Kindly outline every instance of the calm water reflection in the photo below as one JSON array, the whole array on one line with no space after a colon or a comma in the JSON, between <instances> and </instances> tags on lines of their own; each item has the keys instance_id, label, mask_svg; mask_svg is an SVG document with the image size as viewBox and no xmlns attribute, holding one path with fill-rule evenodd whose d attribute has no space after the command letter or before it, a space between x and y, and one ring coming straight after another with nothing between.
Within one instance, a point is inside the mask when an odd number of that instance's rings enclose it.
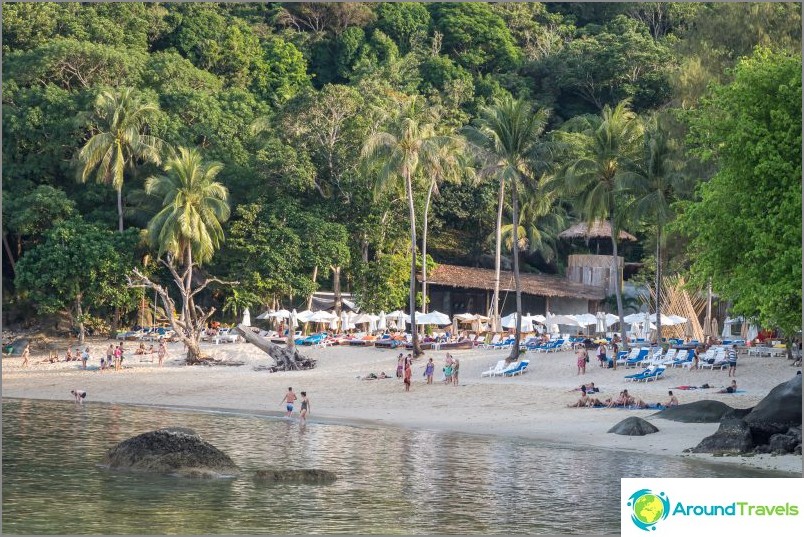
<instances>
[{"instance_id":1,"label":"calm water reflection","mask_svg":"<svg viewBox=\"0 0 804 537\"><path fill-rule=\"evenodd\" d=\"M2 520L4 533L51 534L246 534L277 533L450 534L619 533L619 478L647 476L700 477L766 477L774 474L676 459L602 451L585 451L544 446L527 440L312 423L301 430L297 423L263 417L107 405L3 399L3 483ZM231 480L190 480L112 472L97 466L106 449L125 438L166 425L189 427L231 456L247 475L265 467L324 468L336 472L340 479L328 486L262 485L245 476Z\"/></svg>"}]
</instances>

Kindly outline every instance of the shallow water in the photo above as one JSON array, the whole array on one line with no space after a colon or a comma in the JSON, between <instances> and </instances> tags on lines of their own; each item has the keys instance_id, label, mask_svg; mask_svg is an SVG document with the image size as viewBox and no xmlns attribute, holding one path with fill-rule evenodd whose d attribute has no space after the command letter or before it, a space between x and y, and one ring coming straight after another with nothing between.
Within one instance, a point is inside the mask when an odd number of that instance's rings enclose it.
<instances>
[{"instance_id":1,"label":"shallow water","mask_svg":"<svg viewBox=\"0 0 804 537\"><path fill-rule=\"evenodd\" d=\"M4 534L298 534L331 533L389 534L460 534L619 533L619 478L624 477L774 477L778 474L687 459L549 446L525 439L488 437L417 430L310 423L303 428L295 421L241 414L198 412L91 403L81 406L63 402L4 399L2 408L3 444L2 521ZM143 432L166 426L189 427L233 458L246 477L222 480L193 480L108 471L99 465L105 451L120 441ZM269 467L329 469L339 476L332 485L265 485L248 478L255 470Z\"/></svg>"}]
</instances>

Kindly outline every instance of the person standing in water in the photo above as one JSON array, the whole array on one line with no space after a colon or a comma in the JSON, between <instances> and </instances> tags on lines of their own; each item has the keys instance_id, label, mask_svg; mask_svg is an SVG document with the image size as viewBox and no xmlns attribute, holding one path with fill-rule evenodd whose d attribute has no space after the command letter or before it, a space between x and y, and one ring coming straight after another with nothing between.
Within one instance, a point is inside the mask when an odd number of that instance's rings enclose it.
<instances>
[{"instance_id":1,"label":"person standing in water","mask_svg":"<svg viewBox=\"0 0 804 537\"><path fill-rule=\"evenodd\" d=\"M285 395L280 404L286 404L286 417L291 417L294 407L294 403L297 398L296 394L293 391L292 387L288 387L288 391Z\"/></svg>"},{"instance_id":2,"label":"person standing in water","mask_svg":"<svg viewBox=\"0 0 804 537\"><path fill-rule=\"evenodd\" d=\"M434 363L432 358L430 357L425 369L426 384L433 384Z\"/></svg>"},{"instance_id":3,"label":"person standing in water","mask_svg":"<svg viewBox=\"0 0 804 537\"><path fill-rule=\"evenodd\" d=\"M300 419L303 424L306 420L306 416L310 413L310 402L305 391L300 392L301 396Z\"/></svg>"}]
</instances>

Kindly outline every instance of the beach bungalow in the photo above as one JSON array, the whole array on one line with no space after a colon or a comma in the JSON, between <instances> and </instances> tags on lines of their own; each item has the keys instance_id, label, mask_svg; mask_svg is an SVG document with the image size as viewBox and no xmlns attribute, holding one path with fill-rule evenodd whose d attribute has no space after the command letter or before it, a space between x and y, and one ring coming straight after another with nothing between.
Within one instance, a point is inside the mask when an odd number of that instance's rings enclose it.
<instances>
[{"instance_id":1,"label":"beach bungalow","mask_svg":"<svg viewBox=\"0 0 804 537\"><path fill-rule=\"evenodd\" d=\"M490 269L439 264L432 273L428 274L428 293L430 300L430 309L436 309L451 316L462 312L489 312L494 288L495 271ZM523 311L534 313L546 314L548 310L552 313L572 314L582 312L597 312L600 308L600 303L606 296L604 287L574 282L559 276L525 273L520 275L522 293ZM503 316L516 310L515 289L512 271L502 271L500 277L500 312Z\"/></svg>"}]
</instances>

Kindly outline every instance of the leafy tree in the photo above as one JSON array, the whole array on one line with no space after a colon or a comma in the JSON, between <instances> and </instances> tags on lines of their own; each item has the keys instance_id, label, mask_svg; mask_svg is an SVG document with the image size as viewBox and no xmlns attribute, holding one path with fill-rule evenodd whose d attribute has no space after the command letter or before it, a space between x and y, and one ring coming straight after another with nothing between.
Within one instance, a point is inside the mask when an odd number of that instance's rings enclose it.
<instances>
[{"instance_id":1,"label":"leafy tree","mask_svg":"<svg viewBox=\"0 0 804 537\"><path fill-rule=\"evenodd\" d=\"M435 29L443 36L442 44L446 53L454 57L459 64L472 71L492 72L516 68L521 60L521 53L504 21L492 8L490 4L484 3L464 2L466 3L434 3L428 5Z\"/></svg>"},{"instance_id":2,"label":"leafy tree","mask_svg":"<svg viewBox=\"0 0 804 537\"><path fill-rule=\"evenodd\" d=\"M544 109L533 110L528 102L508 96L495 100L492 105L483 108L474 125L465 131L468 139L478 150L485 163L483 174L496 176L500 182L498 209L495 290L494 309L495 325L499 314L498 307L499 283L499 264L502 223L502 210L505 184L509 183L511 191L513 267L516 293L517 319L522 316L521 288L519 270L519 185L523 183L534 187L543 171L543 162L539 157L544 146L541 139L550 113ZM508 361L518 360L521 333L521 323L517 322L515 340Z\"/></svg>"},{"instance_id":3,"label":"leafy tree","mask_svg":"<svg viewBox=\"0 0 804 537\"><path fill-rule=\"evenodd\" d=\"M626 175L639 157L643 138L643 129L636 114L630 110L628 101L622 101L613 109L606 105L599 116L581 116L565 124L566 130L561 138L570 145L572 154L561 175L566 182L567 190L575 195L578 201L580 212L589 223L599 219L609 219L612 231L612 268L620 327L624 331L622 296L618 258L617 237L623 216L620 212L623 208L619 193ZM626 339L623 344L627 347Z\"/></svg>"},{"instance_id":4,"label":"leafy tree","mask_svg":"<svg viewBox=\"0 0 804 537\"><path fill-rule=\"evenodd\" d=\"M682 164L679 158L679 149L665 128L659 116L654 116L646 122L643 153L632 173L624 175L623 186L632 197L629 211L635 219L647 219L656 225L656 241L655 308L658 339L661 340L662 322L661 324L662 302L661 294L664 229L674 216L671 205L686 188L687 178L682 172Z\"/></svg>"},{"instance_id":5,"label":"leafy tree","mask_svg":"<svg viewBox=\"0 0 804 537\"><path fill-rule=\"evenodd\" d=\"M166 175L152 176L146 180L145 189L147 193L162 198L163 209L153 217L148 226L148 237L160 256L166 255L162 262L170 271L181 294L182 304L180 320L173 316L173 302L164 288L155 284L138 272L134 273L138 282L133 286L153 288L159 293L171 324L187 347L187 362L192 363L202 358L199 342L201 331L206 321L215 311L214 307L205 312L195 305L194 297L212 281L221 281L214 278L209 279L193 290L193 270L195 266L208 262L224 240L222 224L229 218L228 190L214 179L223 166L218 162L205 163L197 150L180 147L176 155L168 160L165 165ZM185 269L180 275L176 267L177 260Z\"/></svg>"},{"instance_id":6,"label":"leafy tree","mask_svg":"<svg viewBox=\"0 0 804 537\"><path fill-rule=\"evenodd\" d=\"M430 21L430 15L423 3L415 2L394 3L388 2L378 4L376 12L377 16L377 26L398 44L403 53L408 52L423 41L427 34Z\"/></svg>"},{"instance_id":7,"label":"leafy tree","mask_svg":"<svg viewBox=\"0 0 804 537\"><path fill-rule=\"evenodd\" d=\"M364 143L362 154L368 163L376 166L378 179L376 190L380 191L397 185L400 180L404 183L405 195L407 199L410 224L411 250L411 262L409 290L409 304L414 355L418 356L422 354L419 344L417 328L415 322L416 296L416 250L417 244L415 206L413 183L416 174L432 168L444 139L436 136L434 125L420 121L417 116L416 102L413 98L404 108L391 126L391 132L382 131L372 135Z\"/></svg>"},{"instance_id":8,"label":"leafy tree","mask_svg":"<svg viewBox=\"0 0 804 537\"><path fill-rule=\"evenodd\" d=\"M118 234L75 218L58 223L45 234L44 241L27 251L17 263L15 283L18 290L33 303L39 313L67 312L74 325L78 328L79 342L83 343L85 332L85 320L91 310L107 306L121 306L131 302L131 296L125 285L125 275L134 266L133 255L134 247L138 239L136 231L130 230L123 234Z\"/></svg>"},{"instance_id":9,"label":"leafy tree","mask_svg":"<svg viewBox=\"0 0 804 537\"><path fill-rule=\"evenodd\" d=\"M731 313L756 318L764 326L779 326L789 338L801 327L801 76L801 56L758 48L751 57L742 59L735 70L731 84L715 86L703 101L701 110L691 118L691 140L702 158L714 160L720 168L712 179L698 187L696 201L682 205L679 227L691 239L688 250L691 261L690 271L696 284L703 285L710 279L713 291L732 302Z\"/></svg>"},{"instance_id":10,"label":"leafy tree","mask_svg":"<svg viewBox=\"0 0 804 537\"><path fill-rule=\"evenodd\" d=\"M145 132L150 118L158 111L158 107L152 103L144 102L132 88L125 88L118 92L102 91L95 102L95 115L96 123L95 132L80 150L78 157L82 165L80 180L84 183L94 170L97 183L109 184L117 191L118 219L119 232L123 232L123 213L122 192L125 170L134 168L136 159L159 163L161 159L162 140Z\"/></svg>"}]
</instances>

